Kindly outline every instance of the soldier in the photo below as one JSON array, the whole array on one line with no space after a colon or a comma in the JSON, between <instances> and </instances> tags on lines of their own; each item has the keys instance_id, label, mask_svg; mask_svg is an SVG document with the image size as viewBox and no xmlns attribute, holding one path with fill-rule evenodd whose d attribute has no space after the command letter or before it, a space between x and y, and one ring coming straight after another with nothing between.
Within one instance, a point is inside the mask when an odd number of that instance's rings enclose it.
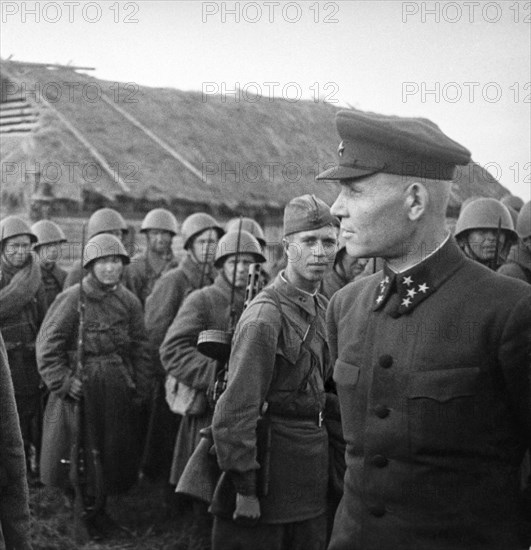
<instances>
[{"instance_id":1,"label":"soldier","mask_svg":"<svg viewBox=\"0 0 531 550\"><path fill-rule=\"evenodd\" d=\"M144 306L147 297L151 292L156 281L164 272L176 267L178 263L174 257L172 250L172 239L177 233L177 221L171 212L161 207L150 211L145 217L142 223L140 232L145 233L147 244L147 250L133 257L130 265L124 275L124 283L141 301Z\"/></svg>"},{"instance_id":2,"label":"soldier","mask_svg":"<svg viewBox=\"0 0 531 550\"><path fill-rule=\"evenodd\" d=\"M519 466L531 439L531 417L529 343L531 336L531 289L525 284L499 275L466 258L446 229L445 212L457 165L467 165L471 153L442 133L436 125L425 119L404 118L340 110L336 120L340 138L339 165L318 177L340 181L341 192L330 210L341 219L341 232L350 255L385 259L384 271L342 288L332 297L327 314L328 333L347 449L344 494L336 516L329 550L516 550L525 547L519 540Z\"/></svg>"},{"instance_id":3,"label":"soldier","mask_svg":"<svg viewBox=\"0 0 531 550\"><path fill-rule=\"evenodd\" d=\"M31 230L37 237L38 241L34 246L34 250L38 256L41 273L46 295L47 306L49 307L57 295L62 291L67 274L68 273L57 265L57 261L61 255L61 245L67 241L64 233L58 225L49 220L42 220L32 225Z\"/></svg>"},{"instance_id":4,"label":"soldier","mask_svg":"<svg viewBox=\"0 0 531 550\"><path fill-rule=\"evenodd\" d=\"M183 240L183 246L187 253L178 267L165 273L156 281L152 293L147 297L145 305L145 321L154 361L158 369L160 379L159 384L164 386L165 371L160 363L159 350L167 331L177 314L185 297L194 290L210 285L213 280L213 271L212 264L217 243L224 231L213 217L201 212L192 214L184 220L181 229ZM172 454L180 418L169 411L166 402L158 402L157 420L154 424L154 430L146 447L151 455L146 459L145 470L151 475L156 473L169 474ZM169 503L170 497L166 494L166 502Z\"/></svg>"},{"instance_id":5,"label":"soldier","mask_svg":"<svg viewBox=\"0 0 531 550\"><path fill-rule=\"evenodd\" d=\"M113 235L101 234L89 240L84 250L83 267L89 271L82 283L85 292L84 371L80 373L73 370L70 358L76 353L79 324L78 304L80 299L79 283L59 295L50 308L42 325L37 345L37 356L39 371L51 393L46 409L43 436L43 449L41 463L42 480L47 486L68 487L68 470L63 464L70 456L73 402L83 397L85 421L83 425L86 465L88 469L87 506L96 498L90 448L99 451L103 476L103 496L126 492L137 480L139 455L138 416L139 403L149 396L152 382L148 344L146 338L141 305L138 299L120 283L123 267L130 260L121 241ZM103 509L92 520L91 527L105 530L110 522Z\"/></svg>"},{"instance_id":6,"label":"soldier","mask_svg":"<svg viewBox=\"0 0 531 550\"><path fill-rule=\"evenodd\" d=\"M41 405L40 380L35 359L35 344L38 331L46 311L46 298L40 270L37 260L31 252L31 245L37 241L37 237L32 233L28 225L20 217L10 216L0 222L0 328L6 345L27 462L28 474L38 477L38 456L40 447L41 419Z\"/></svg>"},{"instance_id":7,"label":"soldier","mask_svg":"<svg viewBox=\"0 0 531 550\"><path fill-rule=\"evenodd\" d=\"M123 217L115 210L111 208L101 208L93 213L89 219L87 230L87 238L90 239L95 236L101 234L110 234L115 236L123 242L125 237L128 232L128 227ZM72 268L68 274L64 284L64 289L76 284L79 282L82 269L82 259ZM84 274L88 274L85 269Z\"/></svg>"},{"instance_id":8,"label":"soldier","mask_svg":"<svg viewBox=\"0 0 531 550\"><path fill-rule=\"evenodd\" d=\"M523 206L518 215L516 227L516 231L519 237L518 243L512 247L507 259L507 263L501 266L498 270L499 273L525 281L531 285L531 200Z\"/></svg>"},{"instance_id":9,"label":"soldier","mask_svg":"<svg viewBox=\"0 0 531 550\"><path fill-rule=\"evenodd\" d=\"M250 233L243 231L226 233L217 244L214 266L220 270L213 284L190 294L184 302L168 331L160 349L160 357L165 370L174 376L179 382L197 391L196 399L203 404L194 415L184 416L180 424L175 444L170 483L176 485L200 438L200 430L210 425L213 411L206 395L212 392L219 362L202 354L197 348L198 335L205 330L230 331L242 312L250 264L265 261L258 242ZM201 504L196 504L195 513L203 523L206 512L206 505L201 511Z\"/></svg>"},{"instance_id":10,"label":"soldier","mask_svg":"<svg viewBox=\"0 0 531 550\"><path fill-rule=\"evenodd\" d=\"M332 374L325 334L325 313L327 300L317 292L325 273L332 265L337 249L337 222L324 202L312 195L305 195L294 199L285 207L283 248L288 259L286 269L278 274L273 283L254 299L245 311L237 327L230 356L228 385L216 407L213 420L213 434L219 466L228 476L235 495L231 508L214 501L213 549L249 548L264 549L324 549L326 542L326 515L328 476L328 437L322 421L325 407L325 384ZM262 440L271 442L262 446L257 443L257 424L261 415L270 426Z\"/></svg>"},{"instance_id":11,"label":"soldier","mask_svg":"<svg viewBox=\"0 0 531 550\"><path fill-rule=\"evenodd\" d=\"M469 204L461 211L455 227L455 237L463 252L471 259L496 271L505 262L511 246L517 242L518 237L515 231L511 216L507 208L497 200L492 198L480 198Z\"/></svg>"},{"instance_id":12,"label":"soldier","mask_svg":"<svg viewBox=\"0 0 531 550\"><path fill-rule=\"evenodd\" d=\"M154 349L158 350L185 297L192 291L211 284L214 277L212 266L216 246L219 239L224 233L222 228L213 217L205 213L195 213L185 219L182 225L181 231L183 239L183 247L188 252L179 267L164 274L156 283L151 294L146 301L145 312L146 327L150 341Z\"/></svg>"},{"instance_id":13,"label":"soldier","mask_svg":"<svg viewBox=\"0 0 531 550\"><path fill-rule=\"evenodd\" d=\"M13 388L4 341L0 333L0 548L7 550L30 550L30 521L29 502L23 442L20 430Z\"/></svg>"},{"instance_id":14,"label":"soldier","mask_svg":"<svg viewBox=\"0 0 531 550\"><path fill-rule=\"evenodd\" d=\"M267 244L264 232L261 226L254 219L247 217L241 217L241 229L247 231L256 238L260 245L263 254L267 259ZM225 228L226 233L233 231L238 231L240 226L240 218L233 218L226 223ZM262 287L266 285L270 282L270 275L262 266L260 274Z\"/></svg>"},{"instance_id":15,"label":"soldier","mask_svg":"<svg viewBox=\"0 0 531 550\"><path fill-rule=\"evenodd\" d=\"M337 252L333 266L325 275L321 284L320 291L328 300L338 290L350 282L356 277L363 273L365 268L368 264L368 260L363 258L355 258L349 255L346 250L346 246L342 244Z\"/></svg>"},{"instance_id":16,"label":"soldier","mask_svg":"<svg viewBox=\"0 0 531 550\"><path fill-rule=\"evenodd\" d=\"M519 197L510 194L505 196L499 201L505 206L506 206L510 213L513 221L513 225L516 226L518 215L520 211L524 204L523 200Z\"/></svg>"}]
</instances>

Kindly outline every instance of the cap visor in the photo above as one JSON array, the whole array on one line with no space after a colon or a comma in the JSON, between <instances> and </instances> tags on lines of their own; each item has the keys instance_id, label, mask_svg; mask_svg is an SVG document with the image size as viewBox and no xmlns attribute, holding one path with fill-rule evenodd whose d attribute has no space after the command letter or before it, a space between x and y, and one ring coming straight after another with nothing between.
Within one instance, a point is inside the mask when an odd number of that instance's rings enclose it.
<instances>
[{"instance_id":1,"label":"cap visor","mask_svg":"<svg viewBox=\"0 0 531 550\"><path fill-rule=\"evenodd\" d=\"M356 168L338 165L323 172L316 177L316 180L335 180L354 179L364 177L378 172L382 170L376 168L372 169L360 168Z\"/></svg>"}]
</instances>

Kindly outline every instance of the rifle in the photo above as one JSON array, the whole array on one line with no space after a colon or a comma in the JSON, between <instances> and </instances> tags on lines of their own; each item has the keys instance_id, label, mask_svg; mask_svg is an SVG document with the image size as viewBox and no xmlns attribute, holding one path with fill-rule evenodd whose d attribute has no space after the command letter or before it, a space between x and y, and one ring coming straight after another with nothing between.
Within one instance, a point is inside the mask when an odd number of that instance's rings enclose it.
<instances>
[{"instance_id":1,"label":"rifle","mask_svg":"<svg viewBox=\"0 0 531 550\"><path fill-rule=\"evenodd\" d=\"M104 507L105 497L103 490L103 474L99 451L95 445L93 439L91 418L85 419L84 395L74 401L73 412L72 440L69 464L69 479L74 491L74 534L77 543L81 544L89 541L89 535L85 521L92 518ZM75 375L84 383L85 379L84 365L85 361L84 344L85 320L85 291L83 285L84 269L80 271L78 304L79 320L76 365ZM90 451L90 456L94 472L95 501L91 507L86 505L85 491L87 483L87 473L86 452L87 446ZM81 257L82 264L85 245L85 223L82 228ZM86 438L84 426L88 427Z\"/></svg>"}]
</instances>

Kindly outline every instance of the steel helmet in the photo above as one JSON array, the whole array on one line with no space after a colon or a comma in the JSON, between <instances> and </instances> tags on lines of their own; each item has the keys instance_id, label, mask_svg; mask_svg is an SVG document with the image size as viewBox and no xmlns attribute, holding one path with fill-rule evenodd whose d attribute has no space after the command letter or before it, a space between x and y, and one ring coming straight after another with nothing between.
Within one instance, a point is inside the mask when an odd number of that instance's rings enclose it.
<instances>
[{"instance_id":1,"label":"steel helmet","mask_svg":"<svg viewBox=\"0 0 531 550\"><path fill-rule=\"evenodd\" d=\"M162 230L167 231L175 235L177 234L177 221L174 215L168 210L161 208L157 208L148 212L143 221L141 227L140 232L145 232L151 229Z\"/></svg>"},{"instance_id":2,"label":"steel helmet","mask_svg":"<svg viewBox=\"0 0 531 550\"><path fill-rule=\"evenodd\" d=\"M253 219L248 217L241 217L241 229L247 231L256 238L262 247L262 248L266 246L266 242L264 232L260 225ZM226 233L234 231L238 231L240 226L240 218L233 218L229 220L225 226Z\"/></svg>"},{"instance_id":3,"label":"steel helmet","mask_svg":"<svg viewBox=\"0 0 531 550\"><path fill-rule=\"evenodd\" d=\"M499 201L506 206L506 207L511 208L517 212L518 213L524 205L524 201L519 197L514 195L506 195Z\"/></svg>"},{"instance_id":4,"label":"steel helmet","mask_svg":"<svg viewBox=\"0 0 531 550\"><path fill-rule=\"evenodd\" d=\"M500 228L508 233L510 240L516 243L517 237L509 210L498 200L491 198L480 198L470 203L462 210L457 221L455 229L455 237L463 236L467 231L483 229L497 229L499 221L501 220Z\"/></svg>"},{"instance_id":5,"label":"steel helmet","mask_svg":"<svg viewBox=\"0 0 531 550\"><path fill-rule=\"evenodd\" d=\"M41 220L31 226L31 230L37 237L38 241L35 246L37 247L48 244L52 244L63 243L67 241L66 237L62 229L55 223L49 220Z\"/></svg>"},{"instance_id":6,"label":"steel helmet","mask_svg":"<svg viewBox=\"0 0 531 550\"><path fill-rule=\"evenodd\" d=\"M248 232L243 229L240 233L237 231L233 231L224 235L218 242L215 255L214 265L217 269L222 266L224 260L229 256L237 253L241 254L252 254L258 264L266 261L266 258L263 256L260 245L256 238ZM238 244L238 237L239 239L239 247Z\"/></svg>"},{"instance_id":7,"label":"steel helmet","mask_svg":"<svg viewBox=\"0 0 531 550\"><path fill-rule=\"evenodd\" d=\"M83 260L83 267L86 268L94 261L100 258L111 256L120 256L123 260L124 264L129 264L130 260L129 256L121 240L115 236L110 234L101 233L89 239L84 249Z\"/></svg>"},{"instance_id":8,"label":"steel helmet","mask_svg":"<svg viewBox=\"0 0 531 550\"><path fill-rule=\"evenodd\" d=\"M523 239L527 238L531 236L531 200L530 202L525 203L518 214L518 218L516 226L516 230L520 238Z\"/></svg>"},{"instance_id":9,"label":"steel helmet","mask_svg":"<svg viewBox=\"0 0 531 550\"><path fill-rule=\"evenodd\" d=\"M98 234L119 230L125 232L129 231L127 225L123 217L115 210L111 208L101 208L93 213L89 219L87 231L89 239Z\"/></svg>"},{"instance_id":10,"label":"steel helmet","mask_svg":"<svg viewBox=\"0 0 531 550\"><path fill-rule=\"evenodd\" d=\"M29 226L24 220L17 216L9 216L0 221L0 242L9 238L21 235L28 235L32 243L37 242L37 236L32 231Z\"/></svg>"},{"instance_id":11,"label":"steel helmet","mask_svg":"<svg viewBox=\"0 0 531 550\"><path fill-rule=\"evenodd\" d=\"M222 228L214 218L208 214L202 212L198 212L187 217L184 221L181 228L181 232L183 239L183 246L185 249L189 248L192 239L198 234L208 229L212 229L216 230L218 234L218 238L222 236L224 232Z\"/></svg>"}]
</instances>

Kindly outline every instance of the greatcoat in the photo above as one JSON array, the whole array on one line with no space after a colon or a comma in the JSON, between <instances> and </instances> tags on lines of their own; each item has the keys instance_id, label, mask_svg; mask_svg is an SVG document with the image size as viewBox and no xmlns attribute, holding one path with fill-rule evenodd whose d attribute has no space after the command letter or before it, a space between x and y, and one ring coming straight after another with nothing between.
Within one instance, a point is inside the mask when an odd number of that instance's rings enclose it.
<instances>
[{"instance_id":1,"label":"greatcoat","mask_svg":"<svg viewBox=\"0 0 531 550\"><path fill-rule=\"evenodd\" d=\"M327 314L328 333L347 449L344 495L336 515L330 550L513 550L523 548L518 540L519 518L519 466L531 440L530 346L531 338L531 290L528 284L501 276L466 258L451 238L440 249L419 264L397 275L387 267L383 271L347 286L333 296Z\"/></svg>"},{"instance_id":2,"label":"greatcoat","mask_svg":"<svg viewBox=\"0 0 531 550\"><path fill-rule=\"evenodd\" d=\"M519 279L531 284L531 253L527 247L521 242L520 242L512 247L507 259L507 262L498 269L498 273L511 277Z\"/></svg>"},{"instance_id":3,"label":"greatcoat","mask_svg":"<svg viewBox=\"0 0 531 550\"><path fill-rule=\"evenodd\" d=\"M67 272L55 264L51 266L45 264L41 264L41 274L46 296L47 307L49 307L59 293L62 292L65 281L67 276Z\"/></svg>"},{"instance_id":4,"label":"greatcoat","mask_svg":"<svg viewBox=\"0 0 531 550\"><path fill-rule=\"evenodd\" d=\"M231 285L226 279L223 273L219 273L212 285L193 292L187 297L170 327L160 348L160 356L163 366L168 374L172 374L178 381L205 394L213 389L217 369L222 366L219 362L204 355L197 348L198 335L205 330L221 330L228 331L230 327L230 313ZM213 408L208 403L203 413L195 416L184 416L180 424L175 446L170 482L176 485L189 459L200 439L199 431L211 424ZM245 289L234 289L234 323L238 320L243 308Z\"/></svg>"},{"instance_id":5,"label":"greatcoat","mask_svg":"<svg viewBox=\"0 0 531 550\"><path fill-rule=\"evenodd\" d=\"M131 262L124 273L124 285L128 288L139 298L144 307L146 299L152 291L155 284L162 274L173 268L176 268L178 263L172 254L163 257L153 254L151 251L147 250L136 255L131 260Z\"/></svg>"},{"instance_id":6,"label":"greatcoat","mask_svg":"<svg viewBox=\"0 0 531 550\"><path fill-rule=\"evenodd\" d=\"M14 396L14 392L4 343L0 334L0 547L9 550L27 550L31 548L30 541L30 519L24 450Z\"/></svg>"},{"instance_id":7,"label":"greatcoat","mask_svg":"<svg viewBox=\"0 0 531 550\"><path fill-rule=\"evenodd\" d=\"M137 479L139 454L138 411L140 403L149 397L153 378L140 301L120 284L110 289L104 289L91 274L83 280L85 295L84 363L82 376L83 382L85 429L90 431L101 456L106 494L112 494L127 490ZM50 308L42 325L37 344L37 359L40 373L51 393L46 408L43 430L43 443L41 459L41 478L43 483L54 486L64 486L68 477L68 469L61 460L68 459L70 454L73 402L68 393L74 374L75 362L74 358L78 342L79 314L78 310L79 288L78 284L60 294Z\"/></svg>"}]
</instances>

